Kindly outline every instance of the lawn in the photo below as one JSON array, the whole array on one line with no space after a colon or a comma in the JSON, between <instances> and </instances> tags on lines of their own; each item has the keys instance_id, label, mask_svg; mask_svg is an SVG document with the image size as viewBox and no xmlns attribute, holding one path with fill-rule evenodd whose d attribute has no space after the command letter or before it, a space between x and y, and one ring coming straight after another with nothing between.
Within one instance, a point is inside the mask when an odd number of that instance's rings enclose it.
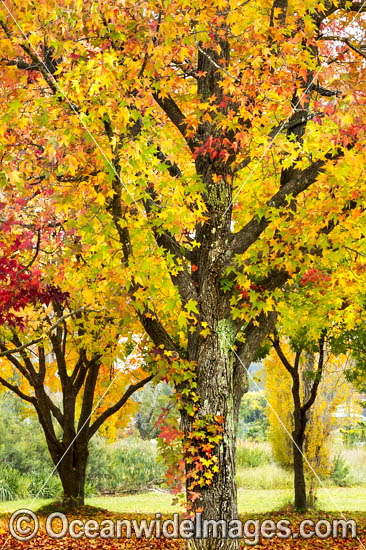
<instances>
[{"instance_id":1,"label":"lawn","mask_svg":"<svg viewBox=\"0 0 366 550\"><path fill-rule=\"evenodd\" d=\"M176 506L171 506L172 496L167 493L150 492L138 494L114 497L108 496L90 498L85 501L89 505L106 509L112 512L122 513L130 513L153 514L159 512L169 514L180 509ZM239 513L243 514L248 513L262 513L271 512L285 506L292 499L292 491L288 489L282 490L255 490L238 490ZM365 488L333 488L327 489L318 489L318 509L335 512L352 511L366 512L366 503ZM30 508L36 510L52 501L38 498L33 504L31 499L6 502L0 502L0 513L10 513L21 508Z\"/></svg>"}]
</instances>

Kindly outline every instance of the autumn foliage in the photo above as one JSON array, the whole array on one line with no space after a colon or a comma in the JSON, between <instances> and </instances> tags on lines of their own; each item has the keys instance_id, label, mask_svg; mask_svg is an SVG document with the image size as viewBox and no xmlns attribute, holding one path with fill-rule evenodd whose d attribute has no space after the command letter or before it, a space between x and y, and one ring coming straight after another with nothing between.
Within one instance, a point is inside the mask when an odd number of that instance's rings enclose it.
<instances>
[{"instance_id":1,"label":"autumn foliage","mask_svg":"<svg viewBox=\"0 0 366 550\"><path fill-rule=\"evenodd\" d=\"M193 510L202 509L213 518L236 516L235 448L237 411L247 387L247 369L278 319L290 334L295 319L315 315L314 334L319 336L322 314L351 326L362 307L356 291L364 282L364 229L365 99L364 94L366 22L362 3L267 0L263 2L199 1L176 0L169 2L107 0L103 5L87 0L41 0L35 5L18 1L1 7L1 71L0 106L3 177L2 188L6 204L14 193L27 200L25 222L33 232L33 253L41 227L40 261L43 281L75 296L77 308L87 304L111 314L110 331L117 325L120 338L139 343L150 374L172 381L178 403L187 495L194 494ZM344 288L351 288L348 300L344 300ZM195 541L195 550L206 548Z\"/></svg>"}]
</instances>

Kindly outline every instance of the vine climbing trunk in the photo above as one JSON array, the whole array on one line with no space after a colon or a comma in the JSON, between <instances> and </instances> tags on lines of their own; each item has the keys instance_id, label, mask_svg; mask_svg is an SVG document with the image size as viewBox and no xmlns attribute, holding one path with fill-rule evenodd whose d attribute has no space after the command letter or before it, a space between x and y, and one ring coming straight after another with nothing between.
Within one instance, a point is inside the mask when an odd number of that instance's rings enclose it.
<instances>
[{"instance_id":1,"label":"vine climbing trunk","mask_svg":"<svg viewBox=\"0 0 366 550\"><path fill-rule=\"evenodd\" d=\"M197 228L196 239L200 244L198 253L194 253L192 261L198 268L193 273L193 279L199 295L199 317L196 329L189 334L188 347L188 360L195 365L195 392L198 397L193 415L182 410L182 427L184 432L187 481L187 500L193 512L202 511L202 521L208 520L219 523L207 530L202 538L195 538L189 541L189 548L193 550L239 550L239 542L233 521L238 519L235 457L236 449L236 426L240 401L246 387L245 370L238 369L235 351L237 328L231 317L230 294L224 291L221 285L225 270L225 260L229 245L232 191L229 172L221 164L220 182L213 181L211 165L206 158L198 157L196 167L206 184L206 203L210 221ZM209 327L209 334L202 335L202 321Z\"/></svg>"},{"instance_id":2,"label":"vine climbing trunk","mask_svg":"<svg viewBox=\"0 0 366 550\"><path fill-rule=\"evenodd\" d=\"M240 547L237 539L231 539L234 530L228 530L231 520L238 518L235 458L236 443L234 393L233 388L234 379L233 372L234 358L231 347L234 343L236 331L230 320L222 319L217 321L215 333L197 346L193 358L197 365L196 377L197 394L201 397L197 412L193 417L183 413L183 427L186 439L192 445L191 435L197 428L197 421L201 421L207 436L206 441L196 440L196 454L206 456L202 449L207 448L206 459L212 463L196 473L197 477L189 477L195 471L195 462L187 464L187 490L188 502L192 501L191 495L196 494L192 506L194 511L202 510L202 520L218 521L216 534L213 527L202 533L205 538L191 540L188 547L195 550L217 549L236 550ZM213 447L211 451L210 443Z\"/></svg>"}]
</instances>

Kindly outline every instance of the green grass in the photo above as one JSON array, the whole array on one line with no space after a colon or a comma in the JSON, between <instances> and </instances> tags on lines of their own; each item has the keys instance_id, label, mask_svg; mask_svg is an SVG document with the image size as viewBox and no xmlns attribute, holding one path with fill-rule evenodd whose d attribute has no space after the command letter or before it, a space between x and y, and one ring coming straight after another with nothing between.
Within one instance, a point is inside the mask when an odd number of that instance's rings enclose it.
<instances>
[{"instance_id":1,"label":"green grass","mask_svg":"<svg viewBox=\"0 0 366 550\"><path fill-rule=\"evenodd\" d=\"M139 494L129 495L115 497L95 497L87 499L87 504L97 507L105 508L114 512L130 512L146 514L159 512L164 513L172 513L179 510L179 506L172 506L173 495L166 493L160 493L151 492Z\"/></svg>"},{"instance_id":2,"label":"green grass","mask_svg":"<svg viewBox=\"0 0 366 550\"><path fill-rule=\"evenodd\" d=\"M342 488L339 487L335 488L331 488L327 491L324 489L319 489L318 496L319 494L318 507L327 511L336 511L337 509L343 511L366 511L366 500L365 489L364 487L358 488Z\"/></svg>"},{"instance_id":3,"label":"green grass","mask_svg":"<svg viewBox=\"0 0 366 550\"><path fill-rule=\"evenodd\" d=\"M317 491L317 506L320 510L332 512L355 511L366 512L366 500L364 488L346 488L332 487L330 488L319 488ZM293 489L285 489L283 490L238 490L238 504L240 513L251 512L256 512L260 513L274 511L284 506L293 500Z\"/></svg>"},{"instance_id":4,"label":"green grass","mask_svg":"<svg viewBox=\"0 0 366 550\"><path fill-rule=\"evenodd\" d=\"M238 469L237 476L238 489L251 490L264 490L291 489L293 485L293 474L289 471L287 471L273 463L271 464L266 464L251 468L243 469Z\"/></svg>"},{"instance_id":5,"label":"green grass","mask_svg":"<svg viewBox=\"0 0 366 550\"><path fill-rule=\"evenodd\" d=\"M154 514L158 512L170 514L180 508L171 506L172 498L171 494L150 492L146 493L114 497L96 497L87 499L86 503L91 506L102 508L121 514L128 513ZM292 489L278 490L247 490L239 489L238 494L239 513L263 513L277 510L292 499ZM336 512L343 511L366 511L365 488L331 488L318 490L318 507L323 510ZM0 503L0 514L11 513L21 508L29 508L33 499L23 500ZM39 499L31 506L32 510L37 510L52 500Z\"/></svg>"},{"instance_id":6,"label":"green grass","mask_svg":"<svg viewBox=\"0 0 366 550\"><path fill-rule=\"evenodd\" d=\"M5 502L0 502L0 514L11 513L15 511L23 508L28 509L31 505L30 509L34 511L39 509L42 506L52 501L51 499L37 499L32 505L33 499L31 498L27 499L17 500Z\"/></svg>"}]
</instances>

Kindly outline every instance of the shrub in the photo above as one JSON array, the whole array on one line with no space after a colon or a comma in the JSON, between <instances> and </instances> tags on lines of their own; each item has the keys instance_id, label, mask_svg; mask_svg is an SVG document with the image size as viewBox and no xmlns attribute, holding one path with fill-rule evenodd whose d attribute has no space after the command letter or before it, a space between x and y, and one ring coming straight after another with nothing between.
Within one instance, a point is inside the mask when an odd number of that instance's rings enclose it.
<instances>
[{"instance_id":1,"label":"shrub","mask_svg":"<svg viewBox=\"0 0 366 550\"><path fill-rule=\"evenodd\" d=\"M91 497L98 496L99 492L94 486L87 482L86 481L84 488L84 494L85 498L89 498Z\"/></svg>"},{"instance_id":2,"label":"shrub","mask_svg":"<svg viewBox=\"0 0 366 550\"><path fill-rule=\"evenodd\" d=\"M62 496L62 487L61 482L57 474L49 476L51 472L48 473L44 472L32 472L30 479L29 494L34 497L45 498L54 498Z\"/></svg>"},{"instance_id":3,"label":"shrub","mask_svg":"<svg viewBox=\"0 0 366 550\"><path fill-rule=\"evenodd\" d=\"M116 492L134 492L155 484L159 484L164 476L165 472L164 466L156 461L157 455L153 442L134 439L123 440L112 444L108 444L101 438L97 438L91 448L90 457L87 472L87 479L89 483L99 491Z\"/></svg>"},{"instance_id":4,"label":"shrub","mask_svg":"<svg viewBox=\"0 0 366 550\"><path fill-rule=\"evenodd\" d=\"M331 478L335 484L341 487L345 487L349 485L350 468L345 462L341 454L336 456L334 463L333 470Z\"/></svg>"},{"instance_id":5,"label":"shrub","mask_svg":"<svg viewBox=\"0 0 366 550\"><path fill-rule=\"evenodd\" d=\"M23 475L18 471L10 466L6 465L2 465L0 468L0 500L3 501L15 500L23 498L28 496L30 482L25 475Z\"/></svg>"},{"instance_id":6,"label":"shrub","mask_svg":"<svg viewBox=\"0 0 366 550\"><path fill-rule=\"evenodd\" d=\"M32 475L33 472L43 472L45 476L52 472L53 465L42 429L36 417L31 409L23 406L18 397L14 396L10 394L6 394L0 402L0 464L6 464L22 474Z\"/></svg>"},{"instance_id":7,"label":"shrub","mask_svg":"<svg viewBox=\"0 0 366 550\"><path fill-rule=\"evenodd\" d=\"M256 440L258 441L266 439L269 424L266 414L266 399L263 391L250 391L244 395L240 406L238 424L238 434L240 438Z\"/></svg>"},{"instance_id":8,"label":"shrub","mask_svg":"<svg viewBox=\"0 0 366 550\"><path fill-rule=\"evenodd\" d=\"M344 425L340 430L344 444L350 447L355 446L358 444L365 444L366 440L366 421L360 421L360 422Z\"/></svg>"},{"instance_id":9,"label":"shrub","mask_svg":"<svg viewBox=\"0 0 366 550\"><path fill-rule=\"evenodd\" d=\"M114 469L118 473L119 481L119 488L125 490L138 490L154 483L159 483L164 476L164 466L156 461L156 451L153 445L147 442L138 441L134 442L122 442L116 445L116 451Z\"/></svg>"}]
</instances>

